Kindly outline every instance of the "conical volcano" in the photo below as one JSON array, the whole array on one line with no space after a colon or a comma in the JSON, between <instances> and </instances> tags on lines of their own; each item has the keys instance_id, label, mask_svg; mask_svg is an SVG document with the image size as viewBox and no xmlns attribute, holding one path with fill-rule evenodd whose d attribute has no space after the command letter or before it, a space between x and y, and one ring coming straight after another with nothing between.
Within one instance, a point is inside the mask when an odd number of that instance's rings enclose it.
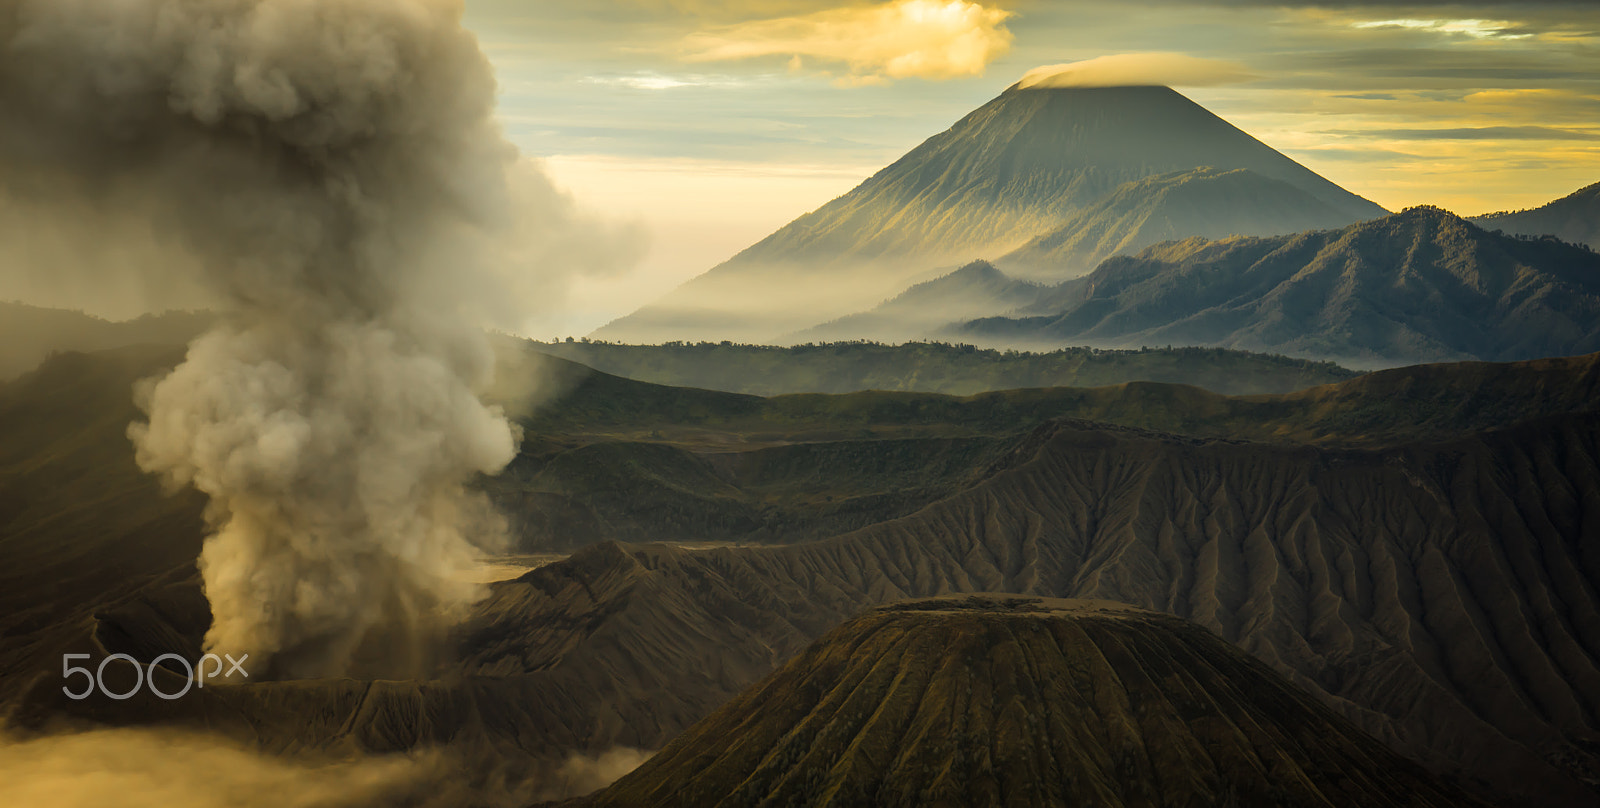
<instances>
[{"instance_id":1,"label":"conical volcano","mask_svg":"<svg viewBox=\"0 0 1600 808\"><path fill-rule=\"evenodd\" d=\"M598 337L628 341L721 338L760 341L868 308L945 267L998 257L1059 226L1066 218L1126 183L1149 176L1204 167L1248 170L1306 192L1308 202L1333 209L1346 223L1383 215L1383 208L1340 188L1167 87L1025 88L1013 87L840 197L802 217L658 301L595 332Z\"/></svg>"},{"instance_id":2,"label":"conical volcano","mask_svg":"<svg viewBox=\"0 0 1600 808\"><path fill-rule=\"evenodd\" d=\"M771 806L1104 806L1212 806L1468 808L1479 803L1399 756L1260 663L1194 623L1106 601L1051 600L1011 596L970 596L903 602L877 608L833 630L793 661L684 733L636 771L584 802L585 806L752 808Z\"/></svg>"}]
</instances>

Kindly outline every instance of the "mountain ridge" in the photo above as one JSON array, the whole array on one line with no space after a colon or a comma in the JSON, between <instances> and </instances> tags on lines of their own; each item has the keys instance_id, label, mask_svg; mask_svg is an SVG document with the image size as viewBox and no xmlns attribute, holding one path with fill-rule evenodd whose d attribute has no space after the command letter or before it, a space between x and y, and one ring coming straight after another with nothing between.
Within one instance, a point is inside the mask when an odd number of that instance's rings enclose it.
<instances>
[{"instance_id":1,"label":"mountain ridge","mask_svg":"<svg viewBox=\"0 0 1600 808\"><path fill-rule=\"evenodd\" d=\"M1129 381L1150 381L1192 385L1225 394L1282 393L1359 375L1333 364L1266 355L1193 349L1138 351L1099 351L1087 348L1064 348L1046 352L1006 352L942 342L918 342L888 345L857 341L782 347L701 342L645 346L576 341L569 343L533 343L533 349L585 364L601 371L653 383L724 390L767 396L795 393L849 393L863 390L912 391L968 395L994 390L1047 387L1097 387Z\"/></svg>"},{"instance_id":2,"label":"mountain ridge","mask_svg":"<svg viewBox=\"0 0 1600 808\"><path fill-rule=\"evenodd\" d=\"M1114 256L1078 284L1079 298L1055 314L1020 319L987 318L948 328L941 336L1015 345L1072 340L1113 348L1144 344L1189 344L1277 352L1362 366L1471 359L1508 360L1586 353L1600 348L1600 254L1572 245L1493 234L1438 207L1422 206L1338 230L1212 241L1193 239L1154 246L1135 256Z\"/></svg>"},{"instance_id":3,"label":"mountain ridge","mask_svg":"<svg viewBox=\"0 0 1600 808\"><path fill-rule=\"evenodd\" d=\"M215 315L209 312L169 311L124 321L108 321L82 312L0 301L0 381L10 379L35 367L51 353L63 351L91 351L136 344L182 344L197 336L216 321Z\"/></svg>"},{"instance_id":4,"label":"mountain ridge","mask_svg":"<svg viewBox=\"0 0 1600 808\"><path fill-rule=\"evenodd\" d=\"M1534 236L1551 235L1565 241L1587 245L1600 250L1600 183L1595 183L1537 208L1512 212L1495 213L1472 217L1472 221L1486 229L1499 230L1519 235Z\"/></svg>"}]
</instances>

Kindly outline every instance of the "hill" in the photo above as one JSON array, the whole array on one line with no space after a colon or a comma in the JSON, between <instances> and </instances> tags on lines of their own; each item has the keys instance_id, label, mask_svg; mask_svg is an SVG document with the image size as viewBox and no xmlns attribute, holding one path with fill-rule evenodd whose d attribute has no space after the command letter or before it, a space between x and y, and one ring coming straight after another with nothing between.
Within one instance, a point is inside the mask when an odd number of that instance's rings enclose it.
<instances>
[{"instance_id":1,"label":"hill","mask_svg":"<svg viewBox=\"0 0 1600 808\"><path fill-rule=\"evenodd\" d=\"M1568 242L1583 244L1600 250L1600 183L1596 183L1538 208L1515 212L1496 213L1473 217L1472 221L1485 229L1530 236L1551 235Z\"/></svg>"},{"instance_id":2,"label":"hill","mask_svg":"<svg viewBox=\"0 0 1600 808\"><path fill-rule=\"evenodd\" d=\"M1059 226L997 260L1007 271L1029 278L1067 279L1088 273L1114 254L1130 254L1157 243L1196 237L1214 239L1237 235L1265 236L1344 227L1353 221L1352 217L1288 182L1268 178L1247 169L1222 170L1203 168L1134 180L1065 219Z\"/></svg>"},{"instance_id":3,"label":"hill","mask_svg":"<svg viewBox=\"0 0 1600 808\"><path fill-rule=\"evenodd\" d=\"M1108 347L1175 344L1206 345L1328 359L1358 366L1473 358L1499 361L1584 353L1600 349L1600 254L1554 241L1532 241L1491 233L1443 210L1422 207L1342 229L1268 238L1196 239L1152 247L1134 257L1113 257L1083 281L1078 300L1051 316L979 319L947 330L948 337L1019 346L1084 343Z\"/></svg>"},{"instance_id":4,"label":"hill","mask_svg":"<svg viewBox=\"0 0 1600 808\"><path fill-rule=\"evenodd\" d=\"M930 275L931 267L952 266L1002 255L1059 226L1066 218L1125 183L1148 176L1209 166L1224 170L1244 168L1299 189L1351 222L1384 214L1379 206L1345 191L1166 87L1032 88L1012 87L944 132L934 136L846 194L801 217L656 302L595 331L595 338L626 342L713 339L759 342L866 309Z\"/></svg>"},{"instance_id":5,"label":"hill","mask_svg":"<svg viewBox=\"0 0 1600 808\"><path fill-rule=\"evenodd\" d=\"M905 601L871 610L831 631L783 667L692 727L635 771L581 804L595 808L913 805L948 806L1145 806L1156 794L1161 804L1461 808L1480 804L1388 749L1262 664L1196 625L1165 615L1102 601L974 596Z\"/></svg>"},{"instance_id":6,"label":"hill","mask_svg":"<svg viewBox=\"0 0 1600 808\"><path fill-rule=\"evenodd\" d=\"M142 344L164 345L185 344L211 324L213 316L205 312L168 312L120 322L107 321L80 312L38 307L14 302L0 302L0 380L12 378L35 367L50 353L60 351L92 351Z\"/></svg>"},{"instance_id":7,"label":"hill","mask_svg":"<svg viewBox=\"0 0 1600 808\"><path fill-rule=\"evenodd\" d=\"M997 390L1045 387L1097 387L1141 381L1191 385L1226 394L1283 393L1351 378L1359 374L1330 363L1227 350L1196 348L1121 350L1067 348L1044 352L1001 351L933 342L887 345L860 341L782 346L709 343L672 343L656 346L574 341L569 343L529 343L533 350L577 362L611 374L656 384L701 388L767 396L797 393L846 393L870 390L968 395Z\"/></svg>"},{"instance_id":8,"label":"hill","mask_svg":"<svg viewBox=\"0 0 1600 808\"><path fill-rule=\"evenodd\" d=\"M777 338L779 344L860 340L898 343L925 338L947 324L995 314L1007 313L1034 302L1047 293L1047 288L1035 283L1011 278L986 261L976 261L948 274L913 285L907 290L867 311L853 314Z\"/></svg>"}]
</instances>

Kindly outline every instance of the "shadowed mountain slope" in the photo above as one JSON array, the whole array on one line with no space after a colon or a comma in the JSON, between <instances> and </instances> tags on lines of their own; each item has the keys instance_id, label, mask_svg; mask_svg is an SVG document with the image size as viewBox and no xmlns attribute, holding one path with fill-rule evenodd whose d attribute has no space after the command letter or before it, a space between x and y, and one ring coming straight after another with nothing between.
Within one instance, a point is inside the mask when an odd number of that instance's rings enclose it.
<instances>
[{"instance_id":1,"label":"shadowed mountain slope","mask_svg":"<svg viewBox=\"0 0 1600 808\"><path fill-rule=\"evenodd\" d=\"M642 385L594 373L553 404L523 421L529 437L507 471L483 485L511 518L524 551L567 549L599 540L785 542L820 538L911 513L978 481L1019 435L1053 418L1070 417L1200 437L1374 447L1408 439L1441 439L1545 414L1590 411L1600 404L1600 356L1504 365L1481 363L1404 368L1281 396L1226 397L1178 385L1131 384L1085 390L1068 388L1004 391L963 398L923 394L859 393L842 396L784 396L766 399Z\"/></svg>"},{"instance_id":2,"label":"shadowed mountain slope","mask_svg":"<svg viewBox=\"0 0 1600 808\"><path fill-rule=\"evenodd\" d=\"M1060 280L1088 273L1113 254L1129 254L1158 243L1196 237L1213 239L1236 235L1265 236L1344 227L1358 219L1293 185L1246 169L1222 170L1203 168L1141 179L1126 184L1069 217L1057 227L996 261L1010 273L1032 278Z\"/></svg>"},{"instance_id":3,"label":"shadowed mountain slope","mask_svg":"<svg viewBox=\"0 0 1600 808\"><path fill-rule=\"evenodd\" d=\"M56 356L22 379L0 385L0 706L36 681L60 674L61 627L88 621L94 612L133 595L175 569L192 568L201 546L204 496L193 492L166 498L157 479L139 472L125 430L138 413L132 402L133 383L155 370L171 367L182 355L182 348L139 346L89 355L72 353Z\"/></svg>"},{"instance_id":4,"label":"shadowed mountain slope","mask_svg":"<svg viewBox=\"0 0 1600 808\"><path fill-rule=\"evenodd\" d=\"M1421 207L1340 230L1211 242L1198 239L1152 247L1137 256L1111 258L1082 282L1080 299L1053 316L980 319L952 329L951 335L993 343L1031 345L1072 342L1112 347L1171 344L1204 345L1284 353L1366 365L1476 358L1499 361L1584 353L1600 349L1600 254L1562 243L1525 240L1491 233L1438 208Z\"/></svg>"},{"instance_id":5,"label":"shadowed mountain slope","mask_svg":"<svg viewBox=\"0 0 1600 808\"><path fill-rule=\"evenodd\" d=\"M113 723L167 723L210 728L275 751L395 750L442 744L480 765L532 773L576 750L657 748L864 607L908 597L989 591L1120 600L1196 621L1264 662L1399 752L1507 804L1589 807L1600 792L1600 548L1599 357L1405 368L1286 396L1228 398L1189 388L1142 384L1087 391L1016 391L964 399L912 394L761 398L642 385L567 365L564 396L526 420L531 441L572 442L573 451L670 429L651 408L686 425L672 457L757 491L783 489L796 513L821 513L806 491L809 469L831 475L863 458L879 458L861 479L904 480L953 429L985 447L937 483L950 489L912 510L827 539L795 545L698 550L604 542L493 588L459 638L459 657L433 681L342 679L209 688L191 698L69 701L60 693L61 653L193 653L207 622L192 568L200 534L198 501L159 498L133 465L123 431L131 404L71 394L120 389L176 357L64 356L0 390L0 503L25 505L0 522L0 568L6 577L0 705L26 727L66 714ZM1061 418L1028 419L1072 412L1170 425L1166 433ZM896 440L851 439L830 448L823 429L896 428ZM692 478L639 454L635 469L689 486ZM783 436L820 443L762 455ZM103 494L117 509L76 507ZM601 502L609 481L574 500ZM70 570L28 566L58 556Z\"/></svg>"},{"instance_id":6,"label":"shadowed mountain slope","mask_svg":"<svg viewBox=\"0 0 1600 808\"><path fill-rule=\"evenodd\" d=\"M1600 183L1596 183L1538 208L1515 212L1497 213L1474 217L1471 221L1486 229L1530 236L1552 235L1565 241L1583 244L1600 250Z\"/></svg>"},{"instance_id":7,"label":"shadowed mountain slope","mask_svg":"<svg viewBox=\"0 0 1600 808\"><path fill-rule=\"evenodd\" d=\"M1351 221L1382 215L1383 209L1338 187L1166 87L1020 89L1013 87L840 197L803 216L658 301L595 331L595 337L624 342L657 342L676 339L728 339L757 342L863 310L928 276L930 267L950 266L1002 255L1057 227L1065 218L1127 182L1152 175L1207 166L1224 169L1246 168L1304 191Z\"/></svg>"},{"instance_id":8,"label":"shadowed mountain slope","mask_svg":"<svg viewBox=\"0 0 1600 808\"><path fill-rule=\"evenodd\" d=\"M1196 625L1172 617L1102 601L1047 600L1000 596L907 601L871 610L833 630L778 671L692 727L637 770L581 804L588 806L750 808L773 806L1086 806L1191 805L1460 808L1479 804L1385 747L1252 658Z\"/></svg>"},{"instance_id":9,"label":"shadowed mountain slope","mask_svg":"<svg viewBox=\"0 0 1600 808\"><path fill-rule=\"evenodd\" d=\"M485 623L472 632L471 656L483 670L506 674L572 666L611 682L598 715L633 715L664 702L670 715L691 715L709 685L731 698L743 672L792 655L834 622L869 604L949 593L996 591L1120 600L1194 620L1254 655L1396 750L1509 805L1593 805L1600 782L1600 613L1600 549L1600 423L1585 415L1439 444L1357 452L1200 442L1079 424L1059 424L1041 430L985 483L911 515L826 541L783 547L686 551L657 546L600 545L496 588ZM652 746L671 735L624 724L598 742Z\"/></svg>"}]
</instances>

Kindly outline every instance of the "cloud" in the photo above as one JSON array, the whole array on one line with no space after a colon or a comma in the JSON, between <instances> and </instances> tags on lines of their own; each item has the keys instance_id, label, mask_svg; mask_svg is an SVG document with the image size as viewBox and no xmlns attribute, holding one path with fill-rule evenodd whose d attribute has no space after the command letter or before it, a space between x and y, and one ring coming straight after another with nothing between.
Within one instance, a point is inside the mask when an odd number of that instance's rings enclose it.
<instances>
[{"instance_id":1,"label":"cloud","mask_svg":"<svg viewBox=\"0 0 1600 808\"><path fill-rule=\"evenodd\" d=\"M1516 24L1503 20L1467 19L1412 19L1408 18L1357 22L1351 26L1358 29L1373 30L1392 29L1422 31L1480 39L1517 39L1530 38L1533 34L1520 30Z\"/></svg>"},{"instance_id":2,"label":"cloud","mask_svg":"<svg viewBox=\"0 0 1600 808\"><path fill-rule=\"evenodd\" d=\"M610 76L590 76L582 80L587 83L622 87L630 89L651 91L666 90L684 87L736 87L746 83L729 77L698 75L668 75L651 71L643 71L633 74Z\"/></svg>"},{"instance_id":3,"label":"cloud","mask_svg":"<svg viewBox=\"0 0 1600 808\"><path fill-rule=\"evenodd\" d=\"M1401 89L1416 91L1432 89L1516 89L1567 82L1592 82L1594 70L1564 53L1545 48L1531 48L1514 43L1496 46L1494 52L1456 46L1430 47L1364 47L1267 55L1257 59L1278 86L1317 87L1374 92Z\"/></svg>"},{"instance_id":4,"label":"cloud","mask_svg":"<svg viewBox=\"0 0 1600 808\"><path fill-rule=\"evenodd\" d=\"M1072 63L1042 66L1029 71L1019 83L1018 88L1096 87L1146 85L1189 86L1212 86L1243 82L1255 78L1253 74L1241 64L1224 60L1195 57L1177 53L1126 53L1099 57Z\"/></svg>"},{"instance_id":5,"label":"cloud","mask_svg":"<svg viewBox=\"0 0 1600 808\"><path fill-rule=\"evenodd\" d=\"M161 808L184 805L226 805L241 808L327 808L384 804L441 805L418 797L437 787L432 781L442 780L437 761L426 756L393 756L315 765L265 757L219 737L160 730L117 729L19 740L0 737L0 804L23 807L90 808L113 805L128 808Z\"/></svg>"},{"instance_id":6,"label":"cloud","mask_svg":"<svg viewBox=\"0 0 1600 808\"><path fill-rule=\"evenodd\" d=\"M654 752L625 747L614 747L595 756L573 753L549 778L543 790L536 794L536 799L553 801L567 799L592 793L606 787L637 768L651 757Z\"/></svg>"},{"instance_id":7,"label":"cloud","mask_svg":"<svg viewBox=\"0 0 1600 808\"><path fill-rule=\"evenodd\" d=\"M878 4L882 4L885 0L590 0L590 4L598 6L608 5L621 9L623 14L650 19L675 18L693 18L703 21L723 24L802 16L848 8L858 9ZM525 6L528 0L474 0L474 2L496 5ZM982 0L984 5L1010 7L1019 6L1019 0Z\"/></svg>"},{"instance_id":8,"label":"cloud","mask_svg":"<svg viewBox=\"0 0 1600 808\"><path fill-rule=\"evenodd\" d=\"M893 79L912 78L938 80L981 75L988 64L1009 49L1013 35L1003 26L1012 13L963 0L897 0L872 6L836 8L798 16L762 20L726 26L690 35L684 43L690 62L728 61L775 56L816 60L826 63L843 63L850 72L838 82L847 86L881 84Z\"/></svg>"},{"instance_id":9,"label":"cloud","mask_svg":"<svg viewBox=\"0 0 1600 808\"><path fill-rule=\"evenodd\" d=\"M1417 159L1417 155L1390 150L1370 148L1350 148L1318 147L1286 150L1292 155L1304 159L1308 158L1361 163L1390 163Z\"/></svg>"},{"instance_id":10,"label":"cloud","mask_svg":"<svg viewBox=\"0 0 1600 808\"><path fill-rule=\"evenodd\" d=\"M1396 3L1392 0L1214 0L1214 5L1244 7L1265 6L1295 8L1356 9L1399 6L1408 7L1494 8L1518 10L1534 7L1572 8L1592 6L1594 0L1409 0L1403 3ZM1168 5L1189 3L1193 0L1147 0L1148 4L1159 5L1164 4Z\"/></svg>"},{"instance_id":11,"label":"cloud","mask_svg":"<svg viewBox=\"0 0 1600 808\"><path fill-rule=\"evenodd\" d=\"M219 734L169 727L97 728L21 737L0 729L0 805L22 808L168 808L172 806L225 806L232 808L452 808L467 805L489 808L575 798L602 789L647 761L653 752L618 746L593 754L571 753L560 765L506 768L477 754L449 748L416 749L405 753L327 756L305 751L273 754Z\"/></svg>"},{"instance_id":12,"label":"cloud","mask_svg":"<svg viewBox=\"0 0 1600 808\"><path fill-rule=\"evenodd\" d=\"M1600 119L1600 96L1552 89L1510 89L1506 90L1485 90L1467 94L1461 99L1473 115L1495 123L1507 121L1528 121L1546 125L1561 123L1591 126L1595 120Z\"/></svg>"},{"instance_id":13,"label":"cloud","mask_svg":"<svg viewBox=\"0 0 1600 808\"><path fill-rule=\"evenodd\" d=\"M1505 126L1438 128L1410 128L1355 130L1338 130L1332 133L1337 134L1400 140L1560 140L1591 141L1600 140L1600 134L1586 131L1532 125L1526 126Z\"/></svg>"}]
</instances>

